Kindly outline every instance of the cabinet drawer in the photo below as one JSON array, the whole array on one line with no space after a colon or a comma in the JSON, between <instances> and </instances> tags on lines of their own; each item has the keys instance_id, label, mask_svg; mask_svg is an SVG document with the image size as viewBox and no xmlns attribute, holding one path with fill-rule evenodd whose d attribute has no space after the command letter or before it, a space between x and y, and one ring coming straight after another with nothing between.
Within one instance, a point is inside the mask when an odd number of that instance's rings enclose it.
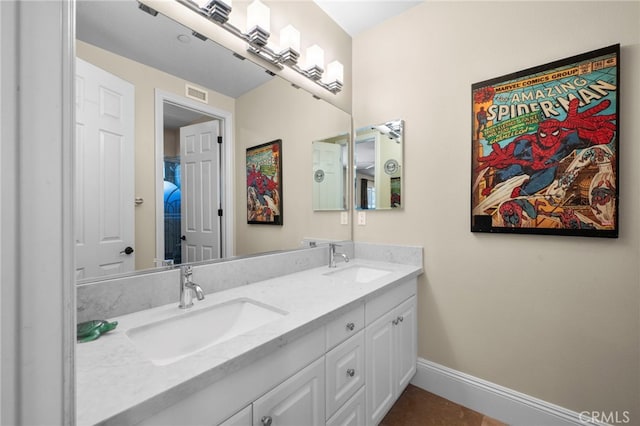
<instances>
[{"instance_id":1,"label":"cabinet drawer","mask_svg":"<svg viewBox=\"0 0 640 426\"><path fill-rule=\"evenodd\" d=\"M361 387L359 391L350 399L327 421L326 426L361 426L366 424L365 417L365 387Z\"/></svg>"},{"instance_id":2,"label":"cabinet drawer","mask_svg":"<svg viewBox=\"0 0 640 426\"><path fill-rule=\"evenodd\" d=\"M326 325L326 349L327 351L331 349L341 342L354 335L364 327L364 305L360 305L360 306L346 313Z\"/></svg>"},{"instance_id":3,"label":"cabinet drawer","mask_svg":"<svg viewBox=\"0 0 640 426\"><path fill-rule=\"evenodd\" d=\"M413 278L399 283L396 286L384 293L366 302L365 324L368 325L405 300L417 293L417 279Z\"/></svg>"},{"instance_id":4,"label":"cabinet drawer","mask_svg":"<svg viewBox=\"0 0 640 426\"><path fill-rule=\"evenodd\" d=\"M365 372L364 367L364 350L365 342L363 329L354 336L350 338L326 354L326 417L329 418L350 398L361 388L364 383Z\"/></svg>"}]
</instances>

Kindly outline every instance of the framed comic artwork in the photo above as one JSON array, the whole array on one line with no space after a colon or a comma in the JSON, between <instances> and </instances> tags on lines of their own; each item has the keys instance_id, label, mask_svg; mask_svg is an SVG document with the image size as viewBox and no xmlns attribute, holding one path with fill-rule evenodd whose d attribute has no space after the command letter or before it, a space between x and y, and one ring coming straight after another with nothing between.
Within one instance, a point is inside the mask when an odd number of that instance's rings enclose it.
<instances>
[{"instance_id":1,"label":"framed comic artwork","mask_svg":"<svg viewBox=\"0 0 640 426\"><path fill-rule=\"evenodd\" d=\"M282 140L275 140L270 142L246 149L247 204L247 223L253 224L283 225L282 184Z\"/></svg>"},{"instance_id":2,"label":"framed comic artwork","mask_svg":"<svg viewBox=\"0 0 640 426\"><path fill-rule=\"evenodd\" d=\"M471 232L539 234L600 237L618 237L619 153L619 89L620 45L607 47L472 85L472 112Z\"/></svg>"}]
</instances>

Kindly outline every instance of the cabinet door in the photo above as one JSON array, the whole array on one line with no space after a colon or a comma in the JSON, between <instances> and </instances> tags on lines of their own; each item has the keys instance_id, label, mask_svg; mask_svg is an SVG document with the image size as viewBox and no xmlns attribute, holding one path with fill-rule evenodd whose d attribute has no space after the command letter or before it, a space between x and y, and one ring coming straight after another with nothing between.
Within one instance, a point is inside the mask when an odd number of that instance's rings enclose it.
<instances>
[{"instance_id":1,"label":"cabinet door","mask_svg":"<svg viewBox=\"0 0 640 426\"><path fill-rule=\"evenodd\" d=\"M253 426L314 426L325 425L325 392L324 385L325 379L324 358L323 356L254 402L253 407Z\"/></svg>"},{"instance_id":2,"label":"cabinet door","mask_svg":"<svg viewBox=\"0 0 640 426\"><path fill-rule=\"evenodd\" d=\"M417 330L416 307L416 299L414 295L393 311L396 315L397 325L394 327L396 336L396 344L394 345L397 352L396 362L395 387L395 394L397 398L407 385L416 372L417 354Z\"/></svg>"},{"instance_id":3,"label":"cabinet door","mask_svg":"<svg viewBox=\"0 0 640 426\"><path fill-rule=\"evenodd\" d=\"M218 425L220 426L248 426L252 425L252 407L253 406L249 405L228 419L223 422Z\"/></svg>"},{"instance_id":4,"label":"cabinet door","mask_svg":"<svg viewBox=\"0 0 640 426\"><path fill-rule=\"evenodd\" d=\"M395 326L393 322L396 318L395 311L391 311L381 317L366 328L365 333L365 339L366 357L365 361L366 375L366 402L367 424L378 424L395 401L394 388L394 373L396 369L394 355L395 333Z\"/></svg>"}]
</instances>

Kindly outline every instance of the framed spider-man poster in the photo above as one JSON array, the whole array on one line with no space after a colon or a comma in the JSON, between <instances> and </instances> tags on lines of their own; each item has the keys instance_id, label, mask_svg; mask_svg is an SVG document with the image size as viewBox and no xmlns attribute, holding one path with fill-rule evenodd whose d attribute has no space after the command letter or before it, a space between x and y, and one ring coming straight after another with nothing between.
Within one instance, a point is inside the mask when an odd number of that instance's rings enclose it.
<instances>
[{"instance_id":1,"label":"framed spider-man poster","mask_svg":"<svg viewBox=\"0 0 640 426\"><path fill-rule=\"evenodd\" d=\"M472 85L472 137L471 232L512 233L618 238L619 90L620 45L617 44Z\"/></svg>"}]
</instances>

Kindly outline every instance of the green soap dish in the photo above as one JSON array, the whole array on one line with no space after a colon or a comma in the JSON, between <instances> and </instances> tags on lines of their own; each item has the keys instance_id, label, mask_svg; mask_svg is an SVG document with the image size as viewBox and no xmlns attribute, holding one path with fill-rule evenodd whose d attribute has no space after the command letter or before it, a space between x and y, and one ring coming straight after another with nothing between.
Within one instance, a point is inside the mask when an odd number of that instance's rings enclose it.
<instances>
[{"instance_id":1,"label":"green soap dish","mask_svg":"<svg viewBox=\"0 0 640 426\"><path fill-rule=\"evenodd\" d=\"M101 336L104 333L108 332L116 328L118 321L109 322L105 320L92 320L77 324L77 342L86 342L95 340Z\"/></svg>"}]
</instances>

